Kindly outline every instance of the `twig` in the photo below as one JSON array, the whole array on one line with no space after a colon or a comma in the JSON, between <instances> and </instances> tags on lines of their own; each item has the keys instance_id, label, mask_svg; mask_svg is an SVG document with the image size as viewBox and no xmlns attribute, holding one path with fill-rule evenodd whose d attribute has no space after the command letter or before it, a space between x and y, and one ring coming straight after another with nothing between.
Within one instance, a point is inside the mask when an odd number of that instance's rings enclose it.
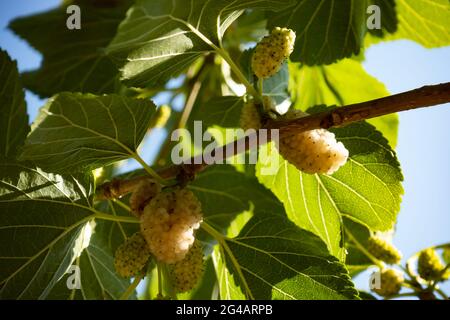
<instances>
[{"instance_id":1,"label":"twig","mask_svg":"<svg viewBox=\"0 0 450 320\"><path fill-rule=\"evenodd\" d=\"M417 292L404 292L406 293L402 293L391 296L385 298L384 300L390 300L402 297L417 297Z\"/></svg>"},{"instance_id":2,"label":"twig","mask_svg":"<svg viewBox=\"0 0 450 320\"><path fill-rule=\"evenodd\" d=\"M281 133L298 133L310 130L322 128L327 129L333 127L341 127L356 122L398 112L415 109L433 106L450 102L450 83L446 83L435 85L427 86L392 96L356 104L346 106L300 118L291 120L268 120L263 128L270 129L279 129ZM97 190L97 199L102 200L114 197L119 197L132 191L141 180L151 178L147 176L145 177L139 177L128 180L114 181L101 185ZM158 171L158 175L164 179L168 179L176 177L184 172L192 173L196 173L202 170L209 165L203 162L195 162L193 157L188 164L173 166ZM222 155L227 158L246 151L249 149L249 137L245 137L241 139L214 150L215 154ZM263 141L258 141L259 145L270 141L270 136ZM234 153L227 152L227 150L234 150ZM245 145L244 149L236 147Z\"/></svg>"},{"instance_id":3,"label":"twig","mask_svg":"<svg viewBox=\"0 0 450 320\"><path fill-rule=\"evenodd\" d=\"M144 276L142 275L135 277L133 281L123 294L120 296L119 300L128 300L129 296L134 292Z\"/></svg>"},{"instance_id":4,"label":"twig","mask_svg":"<svg viewBox=\"0 0 450 320\"><path fill-rule=\"evenodd\" d=\"M377 266L380 270L384 268L384 266L383 262L382 262L376 258L367 250L365 248L350 231L348 228L344 228L345 232L348 236L349 237L351 242L353 242L356 246L373 264Z\"/></svg>"},{"instance_id":5,"label":"twig","mask_svg":"<svg viewBox=\"0 0 450 320\"><path fill-rule=\"evenodd\" d=\"M202 78L205 72L210 66L214 64L214 60L215 58L214 54L210 54L205 57L203 62L199 69L194 72L194 68L190 68L187 73L187 77L184 84L187 88L186 92L191 92L187 95L186 99L182 114L180 116L174 129L184 128L187 122L192 111L201 89L202 85ZM170 150L172 143L169 138L164 143L160 149L156 158L156 163L159 164L165 161L165 158ZM168 136L170 136L173 129L168 131Z\"/></svg>"},{"instance_id":6,"label":"twig","mask_svg":"<svg viewBox=\"0 0 450 320\"><path fill-rule=\"evenodd\" d=\"M281 132L292 131L298 132L299 130L304 131L321 128L327 129L333 127L339 127L360 121L382 116L393 113L432 106L450 102L450 83L444 83L444 84L425 86L421 88L379 99L350 105L334 109L333 110L315 114L307 117L286 121L269 121L265 128L274 129L280 129Z\"/></svg>"},{"instance_id":7,"label":"twig","mask_svg":"<svg viewBox=\"0 0 450 320\"><path fill-rule=\"evenodd\" d=\"M178 128L183 128L185 127L196 101L202 85L202 81L198 81L196 82L195 82L186 101L186 103L178 125Z\"/></svg>"},{"instance_id":8,"label":"twig","mask_svg":"<svg viewBox=\"0 0 450 320\"><path fill-rule=\"evenodd\" d=\"M440 289L441 288L436 287L435 289L435 293L436 291L442 298L446 300L450 299L449 295L448 297L447 294L445 292Z\"/></svg>"}]
</instances>

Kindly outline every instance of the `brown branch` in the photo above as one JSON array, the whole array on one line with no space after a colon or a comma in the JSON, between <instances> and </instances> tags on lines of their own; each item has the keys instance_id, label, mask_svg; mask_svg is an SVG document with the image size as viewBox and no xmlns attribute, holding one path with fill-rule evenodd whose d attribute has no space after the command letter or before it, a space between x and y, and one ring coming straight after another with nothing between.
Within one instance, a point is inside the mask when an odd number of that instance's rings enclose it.
<instances>
[{"instance_id":1,"label":"brown branch","mask_svg":"<svg viewBox=\"0 0 450 320\"><path fill-rule=\"evenodd\" d=\"M356 122L398 112L432 106L450 102L450 83L427 86L392 96L356 104L346 106L300 118L291 120L268 120L264 127L267 129L279 129L280 133L297 132L295 133L322 128L327 129L333 127L341 127ZM142 180L151 178L147 176L143 176L126 180L117 180L101 185L97 190L97 199L100 200L119 197L132 191ZM168 167L157 172L163 179L169 179L182 176L191 176L198 172L202 171L209 164L204 163L201 155L191 159L190 164L186 164ZM215 155L221 155L225 158L241 153L249 149L249 137L245 137L241 139L214 150ZM258 145L266 143L270 140L270 135L267 139L258 141ZM238 146L243 146L244 144L245 148L238 149ZM233 149L233 152L226 152Z\"/></svg>"},{"instance_id":2,"label":"brown branch","mask_svg":"<svg viewBox=\"0 0 450 320\"><path fill-rule=\"evenodd\" d=\"M267 128L272 129L280 129L280 131L299 130L308 130L320 128L340 127L352 123L377 117L393 113L426 107L442 104L450 102L450 83L427 86L417 89L375 100L350 105L334 109L334 110L315 114L304 118L286 121L272 121L268 123Z\"/></svg>"}]
</instances>

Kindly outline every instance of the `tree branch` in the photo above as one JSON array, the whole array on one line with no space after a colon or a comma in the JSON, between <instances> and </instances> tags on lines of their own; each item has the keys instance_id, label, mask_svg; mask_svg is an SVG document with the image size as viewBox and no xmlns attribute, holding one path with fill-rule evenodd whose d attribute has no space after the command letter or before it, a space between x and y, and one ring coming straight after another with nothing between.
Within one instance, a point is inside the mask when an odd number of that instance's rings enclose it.
<instances>
[{"instance_id":1,"label":"tree branch","mask_svg":"<svg viewBox=\"0 0 450 320\"><path fill-rule=\"evenodd\" d=\"M425 86L421 88L390 96L383 98L355 104L337 108L333 110L315 114L307 117L286 121L270 121L266 127L270 129L280 129L280 132L288 131L309 130L321 128L327 129L333 127L338 127L347 125L352 123L377 117L393 113L426 107L442 104L450 102L450 83L444 83L444 84Z\"/></svg>"},{"instance_id":2,"label":"tree branch","mask_svg":"<svg viewBox=\"0 0 450 320\"><path fill-rule=\"evenodd\" d=\"M385 115L413 109L423 108L450 102L450 83L441 84L428 86L383 98L341 107L331 110L292 120L268 120L263 127L266 129L279 129L281 133L297 133L320 128L342 127L353 123ZM125 180L114 180L98 187L96 196L97 200L101 200L119 197L132 191L142 180L151 179L149 175ZM157 172L162 178L167 179L183 176L192 176L201 171L208 166L203 160L201 155L191 159L190 164L186 164L175 166L171 166ZM250 148L249 137L246 137L214 150L215 155L222 155L226 158L244 152ZM270 141L270 136L263 141L258 141L258 144L263 144ZM245 148L236 148L245 145ZM226 152L232 150L234 152Z\"/></svg>"}]
</instances>

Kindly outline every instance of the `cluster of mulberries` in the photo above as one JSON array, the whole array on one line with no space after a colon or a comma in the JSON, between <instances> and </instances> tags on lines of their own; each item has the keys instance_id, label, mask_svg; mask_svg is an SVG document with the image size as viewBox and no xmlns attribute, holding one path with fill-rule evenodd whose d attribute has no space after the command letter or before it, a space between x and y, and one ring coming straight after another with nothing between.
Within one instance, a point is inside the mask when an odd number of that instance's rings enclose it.
<instances>
[{"instance_id":1,"label":"cluster of mulberries","mask_svg":"<svg viewBox=\"0 0 450 320\"><path fill-rule=\"evenodd\" d=\"M122 244L118 247L115 253L115 258L114 263L116 272L121 276L126 278L136 276L140 274L143 271L150 256L150 252L146 242L141 233L137 232L130 237Z\"/></svg>"},{"instance_id":2,"label":"cluster of mulberries","mask_svg":"<svg viewBox=\"0 0 450 320\"><path fill-rule=\"evenodd\" d=\"M399 250L390 243L382 238L375 236L371 236L368 240L368 244L367 249L374 257L389 264L395 264L399 263L402 258L402 255Z\"/></svg>"},{"instance_id":3,"label":"cluster of mulberries","mask_svg":"<svg viewBox=\"0 0 450 320\"><path fill-rule=\"evenodd\" d=\"M141 218L141 231L148 245L151 252L155 257L159 261L170 264L182 260L185 256L194 242L194 231L199 228L201 222L203 217L201 209L201 204L192 192L186 189L181 189L177 188L170 191L160 193L151 200L144 209Z\"/></svg>"},{"instance_id":4,"label":"cluster of mulberries","mask_svg":"<svg viewBox=\"0 0 450 320\"><path fill-rule=\"evenodd\" d=\"M130 206L132 213L138 217L141 215L143 210L149 201L154 197L161 191L161 187L159 183L153 180L148 179L141 182L132 193L129 200Z\"/></svg>"},{"instance_id":5,"label":"cluster of mulberries","mask_svg":"<svg viewBox=\"0 0 450 320\"><path fill-rule=\"evenodd\" d=\"M257 77L262 79L271 77L278 72L284 62L290 55L294 48L295 38L295 34L291 29L277 27L272 30L271 34L263 38L256 46L252 59L252 70Z\"/></svg>"},{"instance_id":6,"label":"cluster of mulberries","mask_svg":"<svg viewBox=\"0 0 450 320\"><path fill-rule=\"evenodd\" d=\"M201 244L196 240L193 245L188 252L183 260L177 262L169 266L169 272L173 287L175 291L179 293L186 292L192 290L196 286L203 274L204 268L203 252Z\"/></svg>"},{"instance_id":7,"label":"cluster of mulberries","mask_svg":"<svg viewBox=\"0 0 450 320\"><path fill-rule=\"evenodd\" d=\"M349 156L349 152L341 142L337 142L334 134L324 129L318 129L299 133L281 133L279 138L278 149L283 158L300 170L309 174L321 173L326 174L332 174L345 164Z\"/></svg>"},{"instance_id":8,"label":"cluster of mulberries","mask_svg":"<svg viewBox=\"0 0 450 320\"><path fill-rule=\"evenodd\" d=\"M418 264L418 272L421 278L430 281L432 280L437 281L447 280L450 276L450 271L444 271L445 267L441 261L440 257L434 249L431 248L423 250L419 253Z\"/></svg>"},{"instance_id":9,"label":"cluster of mulberries","mask_svg":"<svg viewBox=\"0 0 450 320\"><path fill-rule=\"evenodd\" d=\"M402 273L394 269L386 269L381 271L380 278L380 284L379 288L376 287L371 289L379 295L385 297L390 297L398 293L401 289L402 283L404 282L404 278Z\"/></svg>"}]
</instances>

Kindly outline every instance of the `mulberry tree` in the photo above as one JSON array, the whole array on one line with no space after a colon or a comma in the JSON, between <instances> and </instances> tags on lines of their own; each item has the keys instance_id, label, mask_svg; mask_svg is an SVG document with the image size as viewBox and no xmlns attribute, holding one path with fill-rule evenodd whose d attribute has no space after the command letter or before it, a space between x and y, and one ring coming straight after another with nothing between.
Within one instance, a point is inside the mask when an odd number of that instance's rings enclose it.
<instances>
[{"instance_id":1,"label":"mulberry tree","mask_svg":"<svg viewBox=\"0 0 450 320\"><path fill-rule=\"evenodd\" d=\"M450 5L447 0L407 1L227 0L105 0L101 1L69 0L52 10L13 20L8 27L42 54L42 65L36 70L19 73L16 64L3 49L0 58L0 299L319 299L391 299L399 296L448 299L440 285L449 278L449 243L426 248L402 262L401 249L391 244L403 194L401 165L395 153L399 112L450 103L450 83L431 85L391 96L382 84L362 68L365 49L379 42L408 39L430 48L450 45ZM31 91L46 100L35 119L28 119L24 89ZM362 292L353 284L353 278L364 270L375 270L373 292ZM67 5L79 6L81 14L81 29L67 29ZM380 28L372 28L367 8L374 4L381 8ZM81 288L71 288L66 285L72 265L79 268Z\"/></svg>"}]
</instances>

